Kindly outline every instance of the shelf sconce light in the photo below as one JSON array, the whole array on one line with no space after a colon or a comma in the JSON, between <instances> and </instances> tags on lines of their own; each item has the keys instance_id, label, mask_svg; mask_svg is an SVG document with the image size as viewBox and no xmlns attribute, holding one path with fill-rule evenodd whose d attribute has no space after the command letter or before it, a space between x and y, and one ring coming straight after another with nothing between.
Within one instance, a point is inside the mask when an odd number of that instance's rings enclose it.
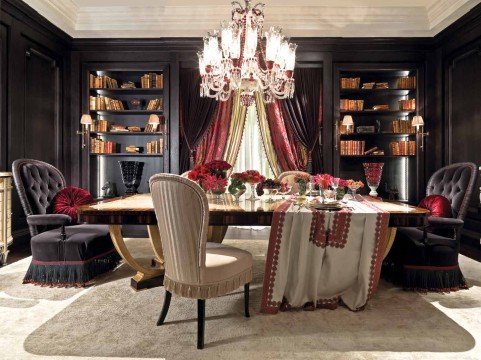
<instances>
[{"instance_id":1,"label":"shelf sconce light","mask_svg":"<svg viewBox=\"0 0 481 360\"><path fill-rule=\"evenodd\" d=\"M149 117L148 124L149 124L153 125L154 131L157 131L157 129L160 123L160 119L158 115L154 114L151 114Z\"/></svg>"},{"instance_id":2,"label":"shelf sconce light","mask_svg":"<svg viewBox=\"0 0 481 360\"><path fill-rule=\"evenodd\" d=\"M429 135L429 132L423 132L424 125L424 121L422 116L416 115L415 117L414 115L412 122L412 126L416 128L416 132L421 138L421 143L420 148L423 152L424 150L424 137Z\"/></svg>"},{"instance_id":3,"label":"shelf sconce light","mask_svg":"<svg viewBox=\"0 0 481 360\"><path fill-rule=\"evenodd\" d=\"M348 133L351 126L354 127L354 124L353 119L351 115L345 115L342 121L342 125L346 127Z\"/></svg>"},{"instance_id":4,"label":"shelf sconce light","mask_svg":"<svg viewBox=\"0 0 481 360\"><path fill-rule=\"evenodd\" d=\"M90 115L88 114L83 114L80 120L80 123L82 127L82 131L77 131L77 134L82 136L82 148L83 150L86 146L89 134L89 128L92 124L92 119Z\"/></svg>"}]
</instances>

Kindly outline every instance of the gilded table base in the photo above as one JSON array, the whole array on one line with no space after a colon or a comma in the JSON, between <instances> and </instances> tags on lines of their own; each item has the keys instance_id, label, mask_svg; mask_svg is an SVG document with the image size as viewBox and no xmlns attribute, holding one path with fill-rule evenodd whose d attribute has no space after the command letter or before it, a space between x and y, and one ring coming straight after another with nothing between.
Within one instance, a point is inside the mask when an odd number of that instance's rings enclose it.
<instances>
[{"instance_id":1,"label":"gilded table base","mask_svg":"<svg viewBox=\"0 0 481 360\"><path fill-rule=\"evenodd\" d=\"M121 229L122 229L121 225L109 225L110 235L117 251L125 262L132 268L137 271L136 275L131 279L131 285L135 290L139 290L156 286L162 285L164 272L164 260L160 238L160 236L157 225L148 225L148 229L150 240L155 256L155 263L159 265L156 267L147 267L143 266L132 256L125 243Z\"/></svg>"},{"instance_id":2,"label":"gilded table base","mask_svg":"<svg viewBox=\"0 0 481 360\"><path fill-rule=\"evenodd\" d=\"M391 227L389 227L387 231L387 240L386 247L383 259L385 259L390 251L394 242L395 236L396 238L397 228Z\"/></svg>"}]
</instances>

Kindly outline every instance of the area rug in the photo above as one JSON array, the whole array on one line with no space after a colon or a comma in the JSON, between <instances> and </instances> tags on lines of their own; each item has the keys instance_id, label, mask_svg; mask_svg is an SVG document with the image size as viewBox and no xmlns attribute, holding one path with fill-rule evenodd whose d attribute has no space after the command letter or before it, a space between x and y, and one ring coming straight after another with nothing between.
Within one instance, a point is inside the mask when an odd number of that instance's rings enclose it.
<instances>
[{"instance_id":1,"label":"area rug","mask_svg":"<svg viewBox=\"0 0 481 360\"><path fill-rule=\"evenodd\" d=\"M254 256L254 279L251 288L251 319L243 318L243 295L241 289L229 295L206 301L206 347L203 351L196 350L196 301L173 297L165 325L160 327L155 326L164 296L164 288L158 288L136 292L128 286L134 272L124 265L98 280L96 285L88 289L51 289L19 284L29 259L0 269L0 333L9 335L0 340L1 358L59 359L64 357L143 359L150 358L183 359L373 359L379 358L434 359L477 359L481 337L481 285L475 281L469 290L448 294L421 294L404 291L382 281L377 293L364 311L353 312L341 307L336 310L296 311L267 315L259 313L261 291L267 242L263 240L227 240L228 244L250 251ZM481 264L463 257L462 264L468 279L481 279ZM134 239L127 243L147 263L150 258L148 240Z\"/></svg>"}]
</instances>

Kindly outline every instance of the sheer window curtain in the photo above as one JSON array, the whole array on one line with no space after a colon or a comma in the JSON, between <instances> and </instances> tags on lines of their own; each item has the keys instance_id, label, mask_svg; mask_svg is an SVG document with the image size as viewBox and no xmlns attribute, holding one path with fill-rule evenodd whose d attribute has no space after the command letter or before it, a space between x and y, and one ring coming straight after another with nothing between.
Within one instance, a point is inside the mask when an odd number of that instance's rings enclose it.
<instances>
[{"instance_id":1,"label":"sheer window curtain","mask_svg":"<svg viewBox=\"0 0 481 360\"><path fill-rule=\"evenodd\" d=\"M247 109L247 113L244 132L237 159L233 167L233 172L240 172L253 169L258 171L267 178L275 178L274 172L271 168L264 148L259 126L258 117L255 105L252 105Z\"/></svg>"}]
</instances>

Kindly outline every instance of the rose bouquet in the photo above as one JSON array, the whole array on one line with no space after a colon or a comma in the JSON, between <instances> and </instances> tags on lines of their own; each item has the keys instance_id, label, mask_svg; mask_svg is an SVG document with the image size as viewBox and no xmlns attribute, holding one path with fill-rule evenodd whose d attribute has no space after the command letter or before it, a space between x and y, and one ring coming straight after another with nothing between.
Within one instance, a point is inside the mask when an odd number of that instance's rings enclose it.
<instances>
[{"instance_id":1,"label":"rose bouquet","mask_svg":"<svg viewBox=\"0 0 481 360\"><path fill-rule=\"evenodd\" d=\"M225 179L227 176L227 171L231 169L232 167L228 162L221 160L214 160L204 165L207 167L211 174L212 174Z\"/></svg>"},{"instance_id":2,"label":"rose bouquet","mask_svg":"<svg viewBox=\"0 0 481 360\"><path fill-rule=\"evenodd\" d=\"M310 181L310 175L304 174L296 174L294 178L294 182L298 185L299 191L299 195L303 196L306 194L307 190L307 185Z\"/></svg>"},{"instance_id":3,"label":"rose bouquet","mask_svg":"<svg viewBox=\"0 0 481 360\"><path fill-rule=\"evenodd\" d=\"M228 163L224 161L220 160L215 160L206 164L200 165L196 165L188 174L188 178L193 181L198 182L201 187L206 191L210 191L215 194L220 194L224 193L227 185L226 173L232 166Z\"/></svg>"},{"instance_id":4,"label":"rose bouquet","mask_svg":"<svg viewBox=\"0 0 481 360\"><path fill-rule=\"evenodd\" d=\"M228 188L229 193L232 194L237 202L239 201L239 197L245 193L246 189L247 177L245 173L241 173L233 173L230 178L231 182Z\"/></svg>"},{"instance_id":5,"label":"rose bouquet","mask_svg":"<svg viewBox=\"0 0 481 360\"><path fill-rule=\"evenodd\" d=\"M254 201L256 200L255 191L256 193L255 185L264 181L265 177L262 175L256 170L248 170L242 173L242 177L245 181L245 182L250 184L251 188L251 194L249 198L246 199L250 201Z\"/></svg>"}]
</instances>

